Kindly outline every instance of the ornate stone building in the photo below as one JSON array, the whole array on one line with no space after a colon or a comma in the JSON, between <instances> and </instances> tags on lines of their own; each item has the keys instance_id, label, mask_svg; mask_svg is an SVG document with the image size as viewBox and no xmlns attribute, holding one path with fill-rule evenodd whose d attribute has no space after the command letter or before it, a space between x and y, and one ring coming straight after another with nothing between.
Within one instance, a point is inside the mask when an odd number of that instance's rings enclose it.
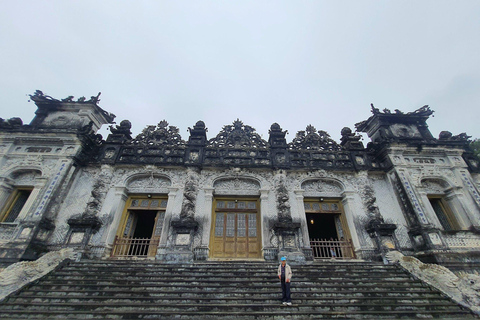
<instances>
[{"instance_id":1,"label":"ornate stone building","mask_svg":"<svg viewBox=\"0 0 480 320\"><path fill-rule=\"evenodd\" d=\"M286 132L277 123L271 124L268 141L263 140L254 129L238 120L224 127L215 137L208 139L206 125L200 120L190 129L188 140L183 140L177 128L162 120L155 126L148 126L136 137L131 136L131 123L125 119L118 125L110 125L111 134L104 140L96 133L102 125L112 124L115 116L98 107L99 97L57 100L38 91L31 98L38 108L34 119L26 126L19 117L0 121L0 261L7 263L36 258L43 253L65 247L73 247L85 258L149 258L170 262L224 259L256 259L275 260L282 254L299 263L318 258L351 258L381 260L391 248L430 261L480 261L480 166L469 147L467 134L454 135L444 130L437 140L429 132L426 121L433 112L428 106L406 113L372 108L372 117L355 125L357 132L366 132L371 140L366 147L351 129L344 127L339 145L328 134L309 125L289 143L285 139Z\"/></svg>"}]
</instances>

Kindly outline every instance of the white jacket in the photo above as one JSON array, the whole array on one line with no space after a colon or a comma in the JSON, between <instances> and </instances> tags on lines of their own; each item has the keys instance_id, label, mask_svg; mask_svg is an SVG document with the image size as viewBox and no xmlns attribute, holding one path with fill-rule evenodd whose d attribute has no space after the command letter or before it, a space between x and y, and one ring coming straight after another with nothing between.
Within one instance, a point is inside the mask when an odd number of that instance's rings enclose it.
<instances>
[{"instance_id":1,"label":"white jacket","mask_svg":"<svg viewBox=\"0 0 480 320\"><path fill-rule=\"evenodd\" d=\"M292 277L292 272L290 267L287 263L285 266L285 280L289 280L290 281ZM282 265L280 264L278 268L278 276L281 276L281 269Z\"/></svg>"}]
</instances>

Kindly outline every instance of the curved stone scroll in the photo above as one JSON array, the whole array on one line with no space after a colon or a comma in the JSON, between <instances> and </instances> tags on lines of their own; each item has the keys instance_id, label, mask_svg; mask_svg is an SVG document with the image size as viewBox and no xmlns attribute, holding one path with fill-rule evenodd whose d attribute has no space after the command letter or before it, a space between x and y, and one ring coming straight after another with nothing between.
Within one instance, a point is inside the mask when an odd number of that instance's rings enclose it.
<instances>
[{"instance_id":1,"label":"curved stone scroll","mask_svg":"<svg viewBox=\"0 0 480 320\"><path fill-rule=\"evenodd\" d=\"M471 274L466 275L459 277L448 269L442 266L434 264L425 264L414 257L410 256L405 256L401 253L397 251L391 251L386 254L386 258L392 263L397 263L406 270L416 277L430 285L441 291L459 304L468 308L480 316L480 276Z\"/></svg>"},{"instance_id":2,"label":"curved stone scroll","mask_svg":"<svg viewBox=\"0 0 480 320\"><path fill-rule=\"evenodd\" d=\"M319 179L315 180L308 180L302 183L301 188L305 191L303 195L307 197L330 196L339 196L343 191L343 186L339 183L335 181L323 179Z\"/></svg>"},{"instance_id":3,"label":"curved stone scroll","mask_svg":"<svg viewBox=\"0 0 480 320\"><path fill-rule=\"evenodd\" d=\"M42 277L56 268L59 264L67 259L75 259L76 254L72 248L67 248L57 251L49 252L38 259L34 261L27 261L19 262L9 266L0 273L0 302L10 294L18 290L24 286Z\"/></svg>"},{"instance_id":4,"label":"curved stone scroll","mask_svg":"<svg viewBox=\"0 0 480 320\"><path fill-rule=\"evenodd\" d=\"M221 179L214 182L215 194L220 195L259 195L260 183L256 180L245 178L227 178L225 179Z\"/></svg>"}]
</instances>

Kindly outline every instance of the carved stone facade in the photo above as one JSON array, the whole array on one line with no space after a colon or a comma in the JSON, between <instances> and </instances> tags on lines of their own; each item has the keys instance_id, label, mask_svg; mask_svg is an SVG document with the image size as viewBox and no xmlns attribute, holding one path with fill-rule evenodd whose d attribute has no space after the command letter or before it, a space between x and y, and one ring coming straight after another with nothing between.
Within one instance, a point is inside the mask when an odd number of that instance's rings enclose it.
<instances>
[{"instance_id":1,"label":"carved stone facade","mask_svg":"<svg viewBox=\"0 0 480 320\"><path fill-rule=\"evenodd\" d=\"M335 142L327 133L309 125L289 143L285 140L286 132L275 122L270 128L268 141L262 139L253 128L237 119L209 141L205 122L199 121L190 129L190 139L182 139L177 128L164 121L146 128L137 137L132 137L132 124L126 120L113 126L114 116L98 107L99 97L55 99L38 91L31 97L38 107L35 118L27 126L18 118L0 121L0 262L7 263L34 258L54 249L72 247L84 257L99 259L119 255L119 238L151 238L152 243L142 255L170 262L213 259L223 259L213 254L213 246L224 248L225 256L248 257L248 250L231 254L228 248L229 236L242 245L243 233L260 251L259 257L270 261L287 254L291 260L301 263L312 259L311 233L334 231L336 240L348 240L352 245L355 258L381 260L391 249L429 261L480 261L480 227L479 162L470 149L467 135L442 132L437 140L429 132L426 121L433 112L426 106L410 113L382 111L372 106L372 117L356 125L358 132L366 132L371 140L365 148L359 135L348 128L342 129L341 144ZM104 140L96 131L104 124L110 124L111 134ZM312 221L316 213L328 227L316 229Z\"/></svg>"}]
</instances>

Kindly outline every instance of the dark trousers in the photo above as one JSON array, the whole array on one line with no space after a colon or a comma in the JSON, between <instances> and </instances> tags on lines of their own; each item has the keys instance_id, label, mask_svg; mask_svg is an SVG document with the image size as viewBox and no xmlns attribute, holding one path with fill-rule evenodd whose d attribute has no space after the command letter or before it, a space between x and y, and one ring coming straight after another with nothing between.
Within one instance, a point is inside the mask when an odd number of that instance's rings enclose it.
<instances>
[{"instance_id":1,"label":"dark trousers","mask_svg":"<svg viewBox=\"0 0 480 320\"><path fill-rule=\"evenodd\" d=\"M291 302L290 283L291 282L284 282L286 281L282 279L281 283L282 291L282 302Z\"/></svg>"}]
</instances>

